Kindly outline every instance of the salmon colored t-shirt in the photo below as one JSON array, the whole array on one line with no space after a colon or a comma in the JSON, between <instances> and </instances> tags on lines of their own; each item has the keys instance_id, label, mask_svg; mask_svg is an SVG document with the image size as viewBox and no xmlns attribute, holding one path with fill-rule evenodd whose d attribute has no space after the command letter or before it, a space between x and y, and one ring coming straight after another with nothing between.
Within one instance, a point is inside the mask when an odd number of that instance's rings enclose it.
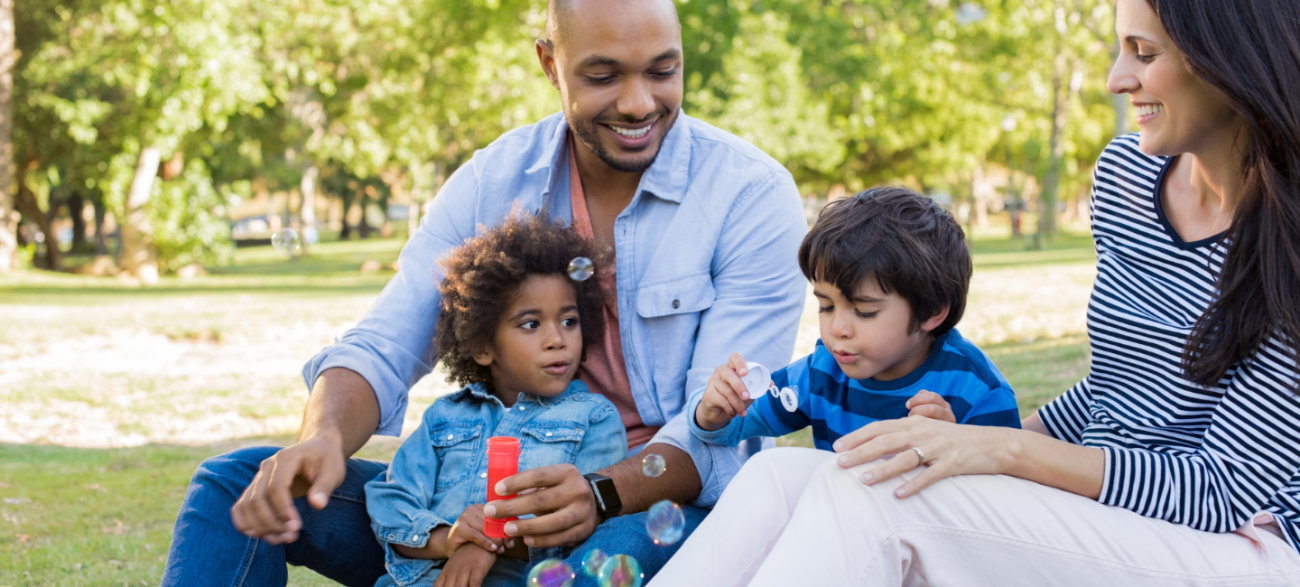
<instances>
[{"instance_id":1,"label":"salmon colored t-shirt","mask_svg":"<svg viewBox=\"0 0 1300 587\"><path fill-rule=\"evenodd\" d=\"M604 267L597 267L596 278L607 296L607 303L604 308L605 318L605 330L602 342L586 345L586 359L579 367L577 378L587 384L590 391L606 397L617 408L626 431L629 448L636 448L650 440L660 427L645 425L638 411L631 391L622 350L617 302L617 289L616 268L611 264ZM571 139L569 145L571 200L574 230L581 236L594 241L594 235Z\"/></svg>"}]
</instances>

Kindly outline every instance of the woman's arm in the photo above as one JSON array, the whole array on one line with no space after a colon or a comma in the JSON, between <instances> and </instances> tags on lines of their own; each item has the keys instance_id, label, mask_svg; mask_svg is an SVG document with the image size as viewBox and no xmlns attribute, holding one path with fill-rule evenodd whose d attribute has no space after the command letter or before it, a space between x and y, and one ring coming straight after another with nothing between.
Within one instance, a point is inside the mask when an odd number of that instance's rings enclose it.
<instances>
[{"instance_id":1,"label":"woman's arm","mask_svg":"<svg viewBox=\"0 0 1300 587\"><path fill-rule=\"evenodd\" d=\"M892 478L919 465L918 455L912 448L919 448L925 455L928 468L895 492L900 497L911 495L946 477L973 474L1003 474L1018 477L1094 499L1101 494L1105 470L1105 455L1101 450L1067 443L1033 431L1005 428L955 424L922 418L909 418L875 422L843 437L835 443L834 449L841 454L838 461L841 467L847 468L871 462L893 453L893 458L863 474L863 482L870 485Z\"/></svg>"},{"instance_id":2,"label":"woman's arm","mask_svg":"<svg viewBox=\"0 0 1300 587\"><path fill-rule=\"evenodd\" d=\"M1041 434L1047 436L1051 436L1051 435L1039 416L1038 412L1036 411L1027 418L1022 419L1021 424L1023 430Z\"/></svg>"}]
</instances>

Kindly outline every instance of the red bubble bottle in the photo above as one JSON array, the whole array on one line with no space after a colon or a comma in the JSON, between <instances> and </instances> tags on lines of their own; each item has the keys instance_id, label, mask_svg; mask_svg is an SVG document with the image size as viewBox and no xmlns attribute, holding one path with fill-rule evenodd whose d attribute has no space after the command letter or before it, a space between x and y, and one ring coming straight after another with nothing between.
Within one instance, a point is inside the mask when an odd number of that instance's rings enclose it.
<instances>
[{"instance_id":1,"label":"red bubble bottle","mask_svg":"<svg viewBox=\"0 0 1300 587\"><path fill-rule=\"evenodd\" d=\"M512 437L490 437L488 441L487 453L488 457L487 502L515 497L515 495L500 496L495 491L495 486L503 479L518 473L518 461L520 453L520 440ZM504 525L508 522L518 518L514 517L508 519L484 518L484 534L491 538L508 538L504 531Z\"/></svg>"}]
</instances>

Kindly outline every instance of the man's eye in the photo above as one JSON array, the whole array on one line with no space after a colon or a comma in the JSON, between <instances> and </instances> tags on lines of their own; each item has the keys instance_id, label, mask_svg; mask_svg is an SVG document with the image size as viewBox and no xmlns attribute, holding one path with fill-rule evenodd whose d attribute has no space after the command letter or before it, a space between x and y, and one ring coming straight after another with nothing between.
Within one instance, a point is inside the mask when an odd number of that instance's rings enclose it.
<instances>
[{"instance_id":1,"label":"man's eye","mask_svg":"<svg viewBox=\"0 0 1300 587\"><path fill-rule=\"evenodd\" d=\"M672 69L664 71L653 72L653 75L664 78L674 77L677 72L677 68L672 68Z\"/></svg>"},{"instance_id":2,"label":"man's eye","mask_svg":"<svg viewBox=\"0 0 1300 587\"><path fill-rule=\"evenodd\" d=\"M606 84L610 82L614 79L614 76L600 76L602 77L585 76L588 82L597 85L602 85Z\"/></svg>"}]
</instances>

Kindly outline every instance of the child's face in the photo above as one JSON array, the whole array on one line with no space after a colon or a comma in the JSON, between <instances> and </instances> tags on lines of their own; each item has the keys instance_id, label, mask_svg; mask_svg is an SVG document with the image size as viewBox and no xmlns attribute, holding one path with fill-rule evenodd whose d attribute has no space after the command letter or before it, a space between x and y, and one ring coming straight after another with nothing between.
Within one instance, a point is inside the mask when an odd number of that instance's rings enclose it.
<instances>
[{"instance_id":1,"label":"child's face","mask_svg":"<svg viewBox=\"0 0 1300 587\"><path fill-rule=\"evenodd\" d=\"M911 309L907 301L895 293L884 294L874 276L868 276L860 284L852 299L847 298L833 283L815 281L813 291L819 306L819 324L822 341L847 376L856 379L892 380L909 374L923 363L929 353L933 339L929 333L947 317L947 309L922 322L918 330L910 333Z\"/></svg>"},{"instance_id":2,"label":"child's face","mask_svg":"<svg viewBox=\"0 0 1300 587\"><path fill-rule=\"evenodd\" d=\"M562 394L576 373L581 357L583 343L575 290L563 277L534 275L527 278L520 287L516 298L506 311L489 348L474 356L477 363L490 367L496 392L506 403L513 403L519 392L548 397Z\"/></svg>"}]
</instances>

